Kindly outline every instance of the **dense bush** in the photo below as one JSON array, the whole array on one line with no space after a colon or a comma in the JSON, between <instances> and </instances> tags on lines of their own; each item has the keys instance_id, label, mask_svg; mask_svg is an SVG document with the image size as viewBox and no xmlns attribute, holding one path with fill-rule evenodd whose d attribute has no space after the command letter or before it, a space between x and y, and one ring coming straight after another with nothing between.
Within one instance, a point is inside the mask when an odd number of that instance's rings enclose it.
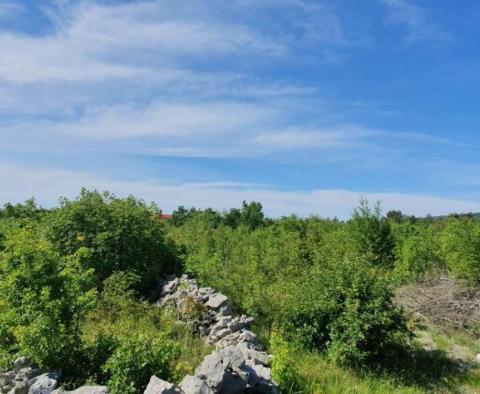
<instances>
[{"instance_id":1,"label":"dense bush","mask_svg":"<svg viewBox=\"0 0 480 394\"><path fill-rule=\"evenodd\" d=\"M121 199L115 197L107 193L103 194L82 190L80 196L72 201L63 199L59 207L46 219L46 230L47 236L52 242L60 253L67 256L73 254L81 248L88 248L90 252L90 257L84 261L84 268L93 268L99 283L116 271L133 271L140 275L139 289L145 291L153 287L160 276L168 272L173 272L176 268L174 254L171 246L165 241L163 225L157 218L158 211L155 206L147 206L143 202L132 197Z\"/></svg>"},{"instance_id":2,"label":"dense bush","mask_svg":"<svg viewBox=\"0 0 480 394\"><path fill-rule=\"evenodd\" d=\"M394 352L408 346L409 334L402 313L393 303L393 295L386 281L363 260L349 260L327 265L318 270L310 272L294 290L285 306L280 323L282 331L285 337L310 349L315 349L327 352L331 358L340 363L359 365L363 363L385 359Z\"/></svg>"},{"instance_id":3,"label":"dense bush","mask_svg":"<svg viewBox=\"0 0 480 394\"><path fill-rule=\"evenodd\" d=\"M455 277L466 280L473 283L480 281L480 221L470 218L457 218L453 217L449 219L441 239L443 251L448 269Z\"/></svg>"},{"instance_id":4,"label":"dense bush","mask_svg":"<svg viewBox=\"0 0 480 394\"><path fill-rule=\"evenodd\" d=\"M41 366L69 368L74 362L73 358L81 346L80 335L80 326L88 310L93 307L95 296L93 271L82 268L84 260L89 258L87 250L80 248L70 257L63 257L57 253L49 242L36 236L29 230L19 230L5 241L4 248L0 255L0 327L0 348L12 355L19 354L28 355Z\"/></svg>"},{"instance_id":5,"label":"dense bush","mask_svg":"<svg viewBox=\"0 0 480 394\"><path fill-rule=\"evenodd\" d=\"M179 346L173 342L160 336L160 337L153 339L143 336L126 338L107 361L104 368L111 376L108 382L108 385L112 394L133 394L142 393L147 385L152 375L165 379L169 378L172 372L171 368L174 359L178 357L180 352Z\"/></svg>"},{"instance_id":6,"label":"dense bush","mask_svg":"<svg viewBox=\"0 0 480 394\"><path fill-rule=\"evenodd\" d=\"M397 384L376 379L365 385L357 373L386 358L398 368L397 350L409 350L410 336L400 310L393 305L391 283L413 282L428 277L435 271L447 270L454 276L476 283L480 277L480 222L471 215L442 218L415 219L393 211L383 218L378 204L373 209L363 200L348 222L291 216L274 219L265 218L260 203L251 202L224 212L179 208L171 221L158 221L158 208L131 197L125 199L84 190L76 200L62 200L58 208L47 210L40 208L32 201L17 205L7 204L0 212L0 367L9 365L16 355L29 355L44 368L63 367L66 388L73 388L87 381L109 385L112 393L136 393L142 391L152 374L177 383L195 368L210 350L188 324L178 324L176 316L151 304L143 298L158 282L160 276L181 268L204 285L215 287L231 298L237 311L256 317L254 330L274 354L273 373L284 392L328 392L345 373L344 364L355 366L342 387L349 389L349 381L367 392L380 381L387 393Z\"/></svg>"},{"instance_id":7,"label":"dense bush","mask_svg":"<svg viewBox=\"0 0 480 394\"><path fill-rule=\"evenodd\" d=\"M360 363L387 356L394 348L408 345L408 333L400 312L393 304L391 290L382 275L371 268L378 266L386 269L393 261L394 237L387 222L364 206L346 229L337 221L324 221L314 218L304 220L293 217L283 218L269 225L252 231L246 227L233 228L224 226L211 228L201 216L191 218L180 228L172 228L170 234L185 251L185 268L202 282L215 287L229 295L240 308L257 319L260 332L267 339L273 327L278 325L287 339L296 341L307 348L328 352L332 358L343 363ZM352 246L348 241L353 234L360 231L368 233L369 237L360 239L365 241L366 248L361 250L357 244ZM377 240L388 241L388 259L385 243ZM386 267L383 263L386 258L389 262Z\"/></svg>"},{"instance_id":8,"label":"dense bush","mask_svg":"<svg viewBox=\"0 0 480 394\"><path fill-rule=\"evenodd\" d=\"M395 268L394 272L396 277L403 281L424 279L426 275L430 275L436 271L438 272L445 269L445 265L441 257L440 246L438 236L430 227L416 225L416 227L408 222L397 227L394 231L397 239Z\"/></svg>"}]
</instances>

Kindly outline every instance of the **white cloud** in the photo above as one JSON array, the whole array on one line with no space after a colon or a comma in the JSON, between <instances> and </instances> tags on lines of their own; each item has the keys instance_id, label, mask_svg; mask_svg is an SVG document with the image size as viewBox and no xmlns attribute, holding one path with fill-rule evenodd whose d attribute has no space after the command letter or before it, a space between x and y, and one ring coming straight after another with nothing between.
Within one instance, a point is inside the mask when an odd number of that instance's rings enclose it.
<instances>
[{"instance_id":1,"label":"white cloud","mask_svg":"<svg viewBox=\"0 0 480 394\"><path fill-rule=\"evenodd\" d=\"M278 54L284 51L282 44L270 41L242 24L231 24L213 20L192 19L188 20L162 18L163 14L169 13L165 2L139 2L117 6L105 6L83 1L76 6L68 5L58 14L52 14L56 22L56 28L53 34L37 37L11 32L0 32L0 79L20 83L40 81L89 81L140 77L152 73L159 66L177 65L180 58L187 56L202 57L216 55L240 56L246 53Z\"/></svg>"},{"instance_id":2,"label":"white cloud","mask_svg":"<svg viewBox=\"0 0 480 394\"><path fill-rule=\"evenodd\" d=\"M466 200L404 193L375 193L341 190L283 191L259 185L231 183L179 184L180 185L163 184L159 181L150 180L126 181L104 178L91 173L56 170L23 168L14 166L0 165L0 203L13 202L20 202L34 195L41 204L48 206L54 205L60 196L75 197L83 186L93 189L110 191L120 196L132 194L148 201L155 201L166 212L171 211L179 205L202 207L211 207L221 210L240 205L243 200L262 202L268 215L277 216L295 213L304 216L315 214L325 217L348 218L361 196L373 201L381 200L384 210L401 209L404 213L422 216L427 214L440 215L456 212L480 212L480 203Z\"/></svg>"},{"instance_id":3,"label":"white cloud","mask_svg":"<svg viewBox=\"0 0 480 394\"><path fill-rule=\"evenodd\" d=\"M410 44L423 41L438 41L442 42L450 40L451 38L450 34L443 30L440 25L431 20L426 10L414 4L408 0L380 0L380 2L386 5L389 9L389 22L396 25L403 25L407 30L406 42Z\"/></svg>"},{"instance_id":4,"label":"white cloud","mask_svg":"<svg viewBox=\"0 0 480 394\"><path fill-rule=\"evenodd\" d=\"M359 136L357 132L350 129L345 129L340 128L336 129L295 130L295 129L261 133L254 137L253 142L265 148L270 148L271 150L284 149L302 149L309 148L313 149L338 148L351 148L358 145Z\"/></svg>"},{"instance_id":5,"label":"white cloud","mask_svg":"<svg viewBox=\"0 0 480 394\"><path fill-rule=\"evenodd\" d=\"M43 139L59 140L67 140L73 138L79 142L100 141L134 140L148 137L153 138L158 142L158 138L169 138L160 145L164 147L184 148L192 144L206 142L214 140L216 146L221 146L225 143L236 145L249 133L251 129L266 124L275 117L277 111L274 107L236 102L220 102L193 103L155 102L147 106L135 105L113 106L92 109L85 114L81 118L64 121L58 120L53 121L17 122L13 125L4 125L0 134L12 136L11 142L22 136L38 139L41 135ZM145 149L149 150L154 147L147 145Z\"/></svg>"}]
</instances>

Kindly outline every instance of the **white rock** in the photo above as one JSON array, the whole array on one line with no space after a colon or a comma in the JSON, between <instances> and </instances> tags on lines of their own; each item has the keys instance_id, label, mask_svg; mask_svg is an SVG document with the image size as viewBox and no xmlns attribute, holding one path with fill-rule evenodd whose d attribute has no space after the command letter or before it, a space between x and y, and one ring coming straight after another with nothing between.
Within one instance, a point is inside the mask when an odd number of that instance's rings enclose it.
<instances>
[{"instance_id":1,"label":"white rock","mask_svg":"<svg viewBox=\"0 0 480 394\"><path fill-rule=\"evenodd\" d=\"M15 373L12 371L8 371L10 372L0 373L0 386L5 386L9 384L15 377Z\"/></svg>"},{"instance_id":2,"label":"white rock","mask_svg":"<svg viewBox=\"0 0 480 394\"><path fill-rule=\"evenodd\" d=\"M173 292L177 289L179 283L179 279L177 278L173 279L175 280L170 281L163 285L161 293L162 296L164 296Z\"/></svg>"},{"instance_id":3,"label":"white rock","mask_svg":"<svg viewBox=\"0 0 480 394\"><path fill-rule=\"evenodd\" d=\"M225 295L218 293L210 296L208 302L205 304L209 307L213 309L217 309L223 306L227 303L228 299Z\"/></svg>"},{"instance_id":4,"label":"white rock","mask_svg":"<svg viewBox=\"0 0 480 394\"><path fill-rule=\"evenodd\" d=\"M155 376L152 376L146 389L143 394L175 394L179 392L175 389L174 385L159 378Z\"/></svg>"},{"instance_id":5,"label":"white rock","mask_svg":"<svg viewBox=\"0 0 480 394\"><path fill-rule=\"evenodd\" d=\"M214 394L214 391L211 390L204 381L195 376L187 375L181 382L179 386L184 394Z\"/></svg>"},{"instance_id":6,"label":"white rock","mask_svg":"<svg viewBox=\"0 0 480 394\"><path fill-rule=\"evenodd\" d=\"M109 392L108 388L105 386L83 386L81 387L76 389L72 391L66 391L60 388L60 389L55 390L50 394L108 394Z\"/></svg>"},{"instance_id":7,"label":"white rock","mask_svg":"<svg viewBox=\"0 0 480 394\"><path fill-rule=\"evenodd\" d=\"M29 383L31 383L28 394L50 394L56 388L59 377L59 373L46 373L36 377L32 379Z\"/></svg>"},{"instance_id":8,"label":"white rock","mask_svg":"<svg viewBox=\"0 0 480 394\"><path fill-rule=\"evenodd\" d=\"M249 347L249 344L245 342L240 342L237 346L240 350L245 358L253 361L253 364L260 364L266 366L270 365L270 356L265 352L258 351Z\"/></svg>"},{"instance_id":9,"label":"white rock","mask_svg":"<svg viewBox=\"0 0 480 394\"><path fill-rule=\"evenodd\" d=\"M31 361L26 357L18 357L14 362L14 364L15 372L19 372L22 369L26 368L31 367Z\"/></svg>"},{"instance_id":10,"label":"white rock","mask_svg":"<svg viewBox=\"0 0 480 394\"><path fill-rule=\"evenodd\" d=\"M221 354L218 352L214 352L209 355L205 357L203 361L200 365L195 371L195 376L205 381L206 384L211 388L215 390L220 388L225 378L226 373L226 369L228 365L228 361L223 359Z\"/></svg>"}]
</instances>

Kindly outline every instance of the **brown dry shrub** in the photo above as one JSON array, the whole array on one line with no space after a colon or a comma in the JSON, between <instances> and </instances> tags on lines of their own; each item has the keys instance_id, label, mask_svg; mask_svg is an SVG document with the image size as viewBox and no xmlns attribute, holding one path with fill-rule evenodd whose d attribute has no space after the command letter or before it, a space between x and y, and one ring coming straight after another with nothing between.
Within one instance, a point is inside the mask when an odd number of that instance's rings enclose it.
<instances>
[{"instance_id":1,"label":"brown dry shrub","mask_svg":"<svg viewBox=\"0 0 480 394\"><path fill-rule=\"evenodd\" d=\"M437 279L404 286L398 289L396 295L396 301L408 313L413 317L421 319L426 323L432 323L438 328L446 334L452 334L461 331L477 337L480 336L480 286L469 287L458 281L445 277L441 277Z\"/></svg>"}]
</instances>

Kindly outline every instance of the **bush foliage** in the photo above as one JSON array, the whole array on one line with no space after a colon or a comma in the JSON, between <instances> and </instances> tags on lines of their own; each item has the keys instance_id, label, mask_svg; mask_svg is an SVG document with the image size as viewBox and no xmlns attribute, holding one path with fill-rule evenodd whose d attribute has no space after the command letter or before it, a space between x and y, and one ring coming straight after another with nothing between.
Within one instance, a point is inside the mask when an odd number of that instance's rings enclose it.
<instances>
[{"instance_id":1,"label":"bush foliage","mask_svg":"<svg viewBox=\"0 0 480 394\"><path fill-rule=\"evenodd\" d=\"M393 302L394 286L399 283L416 281L432 275L450 275L472 284L480 281L480 221L471 216L417 219L393 210L384 217L378 204L372 208L363 199L348 221L290 216L276 219L265 218L260 202L248 202L224 212L178 207L170 222L160 221L158 208L132 197L122 199L107 193L83 190L75 200L62 199L58 207L48 210L38 207L32 199L23 204L7 204L0 212L0 368L7 368L18 354L30 356L41 368L64 368L64 384L71 388L86 381L108 384L112 393L141 393L152 374L176 382L192 370L210 350L188 325L178 325L175 317L146 301L163 275L183 271L193 276L202 284L214 287L228 295L238 311L256 317L255 331L275 355L273 371L284 392L308 391L307 387L324 387L313 374L312 362L363 369L412 353L411 336L400 309Z\"/></svg>"}]
</instances>

